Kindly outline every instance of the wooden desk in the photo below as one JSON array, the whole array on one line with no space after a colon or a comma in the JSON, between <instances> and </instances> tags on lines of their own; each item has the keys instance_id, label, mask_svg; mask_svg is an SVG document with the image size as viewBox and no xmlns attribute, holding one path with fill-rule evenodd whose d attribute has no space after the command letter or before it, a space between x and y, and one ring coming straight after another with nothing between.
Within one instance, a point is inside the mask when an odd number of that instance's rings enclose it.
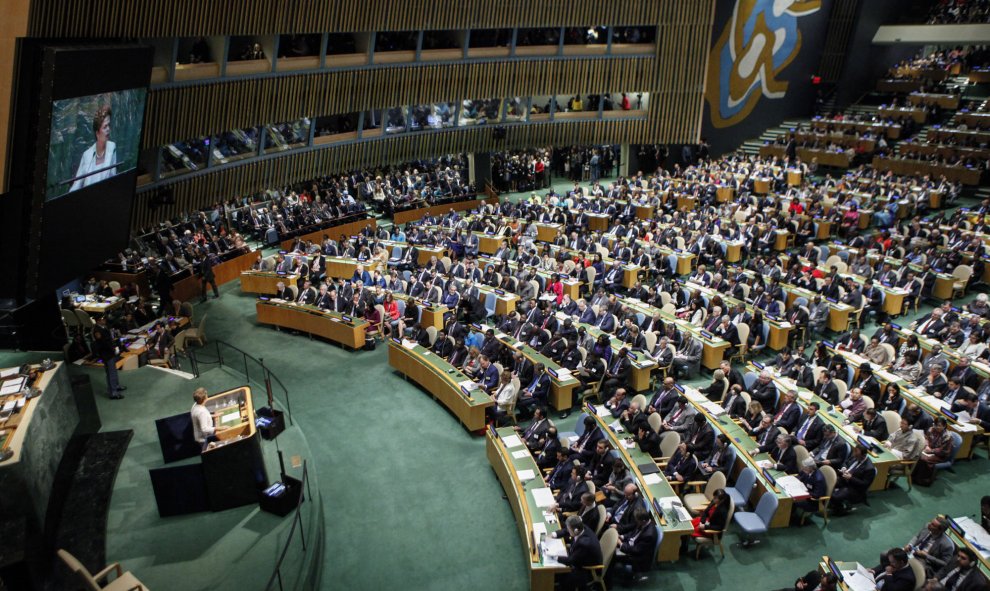
<instances>
[{"instance_id":1,"label":"wooden desk","mask_svg":"<svg viewBox=\"0 0 990 591\"><path fill-rule=\"evenodd\" d=\"M634 311L643 313L647 317L661 316L665 322L673 322L679 330L688 332L704 346L701 361L702 366L712 370L717 369L724 356L724 351L730 347L729 343L721 338L715 337L708 339L701 335L701 327L695 326L688 321L679 319L672 315L663 312L638 300L624 299L623 303ZM646 377L645 385L638 390L644 390L649 385L649 372L646 372ZM635 373L636 366L634 362L633 367ZM646 359L652 359L646 355Z\"/></svg>"},{"instance_id":2,"label":"wooden desk","mask_svg":"<svg viewBox=\"0 0 990 591\"><path fill-rule=\"evenodd\" d=\"M498 250L501 245L501 243L504 238L501 236L486 234L478 234L479 240L479 253L494 254Z\"/></svg>"},{"instance_id":3,"label":"wooden desk","mask_svg":"<svg viewBox=\"0 0 990 591\"><path fill-rule=\"evenodd\" d=\"M716 202L721 203L730 202L734 199L735 193L735 187L718 187L716 190Z\"/></svg>"},{"instance_id":4,"label":"wooden desk","mask_svg":"<svg viewBox=\"0 0 990 591\"><path fill-rule=\"evenodd\" d=\"M623 280L622 284L624 288L630 289L634 288L636 283L639 281L639 273L641 269L638 265L629 265L625 264L622 265L623 273ZM576 299L572 294L571 298Z\"/></svg>"},{"instance_id":5,"label":"wooden desk","mask_svg":"<svg viewBox=\"0 0 990 591\"><path fill-rule=\"evenodd\" d=\"M444 215L452 211L461 211L478 209L482 207L486 204L492 204L496 205L500 202L497 196L493 198L487 197L447 203L425 207L421 207L395 212L393 216L394 223L399 225L418 220L429 215Z\"/></svg>"},{"instance_id":6,"label":"wooden desk","mask_svg":"<svg viewBox=\"0 0 990 591\"><path fill-rule=\"evenodd\" d=\"M754 193L763 195L769 193L770 191L771 184L770 180L762 179L754 179Z\"/></svg>"},{"instance_id":7,"label":"wooden desk","mask_svg":"<svg viewBox=\"0 0 990 591\"><path fill-rule=\"evenodd\" d=\"M816 239L821 240L827 239L831 236L832 232L832 221L820 219L816 221L817 227Z\"/></svg>"},{"instance_id":8,"label":"wooden desk","mask_svg":"<svg viewBox=\"0 0 990 591\"><path fill-rule=\"evenodd\" d=\"M369 227L374 231L377 227L377 220L373 218L362 219L323 228L312 231L297 237L282 240L280 244L280 249L287 251L291 250L296 240L300 240L322 244L324 234L334 240L339 240L342 236L347 237L359 234L365 227Z\"/></svg>"},{"instance_id":9,"label":"wooden desk","mask_svg":"<svg viewBox=\"0 0 990 591\"><path fill-rule=\"evenodd\" d=\"M677 195L677 210L682 211L692 211L696 208L696 204L697 200L693 197L682 195Z\"/></svg>"},{"instance_id":10,"label":"wooden desk","mask_svg":"<svg viewBox=\"0 0 990 591\"><path fill-rule=\"evenodd\" d=\"M470 394L465 393L459 384L470 379L443 359L416 344L410 349L389 338L389 365L406 377L419 384L453 413L469 431L479 431L485 427L485 409L496 404L487 393L479 389L470 390Z\"/></svg>"},{"instance_id":11,"label":"wooden desk","mask_svg":"<svg viewBox=\"0 0 990 591\"><path fill-rule=\"evenodd\" d=\"M561 516L557 515L554 521L548 522L543 513L544 509L538 506L533 495L534 490L548 488L541 471L532 456L528 453L520 458L514 458L513 452L528 449L512 428L500 428L486 433L486 455L505 492L517 524L524 553L524 559L529 568L531 591L553 591L555 574L570 571L568 567L543 565L541 554L536 546L539 542L534 532L534 524L541 524L546 530L548 536L561 528ZM523 482L519 479L518 472L529 469L536 475L533 479ZM508 449L505 442L507 438L514 443L518 440L521 444Z\"/></svg>"},{"instance_id":12,"label":"wooden desk","mask_svg":"<svg viewBox=\"0 0 990 591\"><path fill-rule=\"evenodd\" d=\"M537 240L544 242L553 242L555 240L562 230L562 225L558 224L536 223L537 235Z\"/></svg>"},{"instance_id":13,"label":"wooden desk","mask_svg":"<svg viewBox=\"0 0 990 591\"><path fill-rule=\"evenodd\" d=\"M935 400L925 395L923 391L919 391L911 384L886 369L875 369L874 374L881 386L883 393L889 384L896 383L900 386L902 397L909 403L915 404L931 417L943 416L947 420L950 429L961 435L962 441L957 458L968 458L973 450L973 439L984 432L978 425L976 429L962 428L958 427L958 422L942 414ZM841 355L854 371L854 377L858 378L859 368L861 364L867 361L864 357L847 351L840 351L830 348L830 352Z\"/></svg>"},{"instance_id":14,"label":"wooden desk","mask_svg":"<svg viewBox=\"0 0 990 591\"><path fill-rule=\"evenodd\" d=\"M639 466L656 464L650 455L645 453L637 446L627 448L621 443L625 437L621 437L607 426L615 420L601 407L607 418L598 415L590 406L586 412L595 419L599 427L611 446L625 465L646 502L654 520L663 529L663 536L656 561L662 562L678 561L682 537L690 535L693 531L690 521L671 522L667 520L665 515L657 511L654 501L678 496L661 471L660 481L654 484L647 484Z\"/></svg>"},{"instance_id":15,"label":"wooden desk","mask_svg":"<svg viewBox=\"0 0 990 591\"><path fill-rule=\"evenodd\" d=\"M787 249L787 245L789 233L787 230L776 230L775 235L774 250L779 251L784 251Z\"/></svg>"},{"instance_id":16,"label":"wooden desk","mask_svg":"<svg viewBox=\"0 0 990 591\"><path fill-rule=\"evenodd\" d=\"M787 170L787 184L790 186L800 186L803 181L803 173L799 170Z\"/></svg>"},{"instance_id":17,"label":"wooden desk","mask_svg":"<svg viewBox=\"0 0 990 591\"><path fill-rule=\"evenodd\" d=\"M256 304L257 319L259 323L273 325L277 327L300 331L336 342L355 350L364 346L368 323L362 319L345 320L346 316L333 312L325 311L311 305L300 305L270 300L259 300Z\"/></svg>"},{"instance_id":18,"label":"wooden desk","mask_svg":"<svg viewBox=\"0 0 990 591\"><path fill-rule=\"evenodd\" d=\"M821 407L817 414L825 423L830 424L835 428L837 434L844 439L849 446L854 446L858 444L856 435L848 427L845 416L825 400L817 396L810 390L803 388L799 388L794 380L777 375L773 368L765 368L773 374L773 379L782 397L784 392L794 390L798 392L797 403L805 409L811 402L815 402ZM869 491L886 490L890 467L899 464L899 459L887 449L881 446L880 451L870 450L867 455L877 472ZM759 374L762 369L750 362L747 367L748 371Z\"/></svg>"},{"instance_id":19,"label":"wooden desk","mask_svg":"<svg viewBox=\"0 0 990 591\"><path fill-rule=\"evenodd\" d=\"M554 376L550 371L546 371L551 379L551 384L549 396L549 402L552 407L559 411L570 409L572 405L574 391L580 384L580 380L573 378L564 380ZM527 344L519 342L511 336L503 333L497 333L496 337L499 342L510 349L519 352L533 364L540 363L548 370L552 370L556 374L561 368L556 362L540 353ZM520 384L520 388L526 388L529 384Z\"/></svg>"},{"instance_id":20,"label":"wooden desk","mask_svg":"<svg viewBox=\"0 0 990 591\"><path fill-rule=\"evenodd\" d=\"M726 262L732 263L735 262L739 262L741 259L741 249L742 243L738 242L726 242Z\"/></svg>"},{"instance_id":21,"label":"wooden desk","mask_svg":"<svg viewBox=\"0 0 990 591\"><path fill-rule=\"evenodd\" d=\"M251 270L242 272L240 278L241 292L265 295L275 295L277 292L277 283L281 281L286 286L295 285L299 277L297 274L280 274L268 271L255 271Z\"/></svg>"},{"instance_id":22,"label":"wooden desk","mask_svg":"<svg viewBox=\"0 0 990 591\"><path fill-rule=\"evenodd\" d=\"M101 315L106 314L123 306L125 299L117 296L112 296L102 301L97 300L94 296L88 295L83 303L74 304L75 307L90 314Z\"/></svg>"},{"instance_id":23,"label":"wooden desk","mask_svg":"<svg viewBox=\"0 0 990 591\"><path fill-rule=\"evenodd\" d=\"M635 205L636 214L636 218L640 220L651 220L654 216L654 207L647 205Z\"/></svg>"},{"instance_id":24,"label":"wooden desk","mask_svg":"<svg viewBox=\"0 0 990 591\"><path fill-rule=\"evenodd\" d=\"M590 231L605 232L608 230L611 220L610 216L602 214L592 213L586 213L588 220L588 227Z\"/></svg>"}]
</instances>

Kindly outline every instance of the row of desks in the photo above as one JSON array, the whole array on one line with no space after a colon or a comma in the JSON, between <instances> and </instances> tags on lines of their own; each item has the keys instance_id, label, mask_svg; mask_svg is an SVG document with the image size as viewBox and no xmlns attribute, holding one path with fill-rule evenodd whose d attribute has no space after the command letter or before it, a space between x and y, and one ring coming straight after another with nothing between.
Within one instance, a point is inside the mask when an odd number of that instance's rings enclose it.
<instances>
[{"instance_id":1,"label":"row of desks","mask_svg":"<svg viewBox=\"0 0 990 591\"><path fill-rule=\"evenodd\" d=\"M942 416L947 420L950 429L958 433L962 439L962 444L958 453L958 457L967 458L972 454L974 438L984 433L979 425L961 423L955 418L943 413L941 409L949 407L935 397L927 395L900 377L882 368L876 368L873 373L880 385L882 394L890 384L895 383L901 387L901 397L909 403L917 404L927 415L934 417ZM828 348L832 354L842 356L853 370L855 380L859 380L859 367L868 360L853 352L836 350L833 346Z\"/></svg>"},{"instance_id":2,"label":"row of desks","mask_svg":"<svg viewBox=\"0 0 990 591\"><path fill-rule=\"evenodd\" d=\"M851 448L858 444L857 437L847 423L845 416L829 403L816 395L810 390L798 387L794 380L779 375L771 368L764 368L772 374L774 383L783 398L783 393L793 389L798 392L797 402L805 409L812 402L817 402L820 408L818 415L824 422L832 425L839 436L843 438ZM870 488L871 491L884 490L887 486L888 477L890 468L899 463L899 458L881 445L879 451L869 450L868 456L876 469L877 474ZM746 368L750 371L758 374L765 369L756 365L751 362Z\"/></svg>"}]
</instances>

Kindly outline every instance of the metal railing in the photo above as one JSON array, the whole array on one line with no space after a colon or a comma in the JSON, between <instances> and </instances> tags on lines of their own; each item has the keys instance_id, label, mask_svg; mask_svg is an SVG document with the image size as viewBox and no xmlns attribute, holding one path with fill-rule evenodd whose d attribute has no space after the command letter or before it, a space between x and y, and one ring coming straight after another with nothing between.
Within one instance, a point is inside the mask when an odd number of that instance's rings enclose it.
<instances>
[{"instance_id":1,"label":"metal railing","mask_svg":"<svg viewBox=\"0 0 990 591\"><path fill-rule=\"evenodd\" d=\"M215 364L221 367L227 367L243 373L248 382L253 381L258 384L264 386L270 403L277 400L283 407L291 425L293 424L291 409L291 404L288 391L276 375L266 367L262 358L256 358L239 348L221 340L211 340L202 347L194 348L187 348L185 352L191 364L192 372L195 377L200 377L200 364L211 365Z\"/></svg>"},{"instance_id":2,"label":"metal railing","mask_svg":"<svg viewBox=\"0 0 990 591\"><path fill-rule=\"evenodd\" d=\"M301 487L305 494L301 490L294 512L292 524L272 573L264 589L270 591L277 589L284 591L282 576L282 565L292 545L297 527L303 553L307 552L307 544L303 530L301 510L305 499L309 496L310 502L315 502L310 491L308 469L307 463L303 460L301 483Z\"/></svg>"}]
</instances>

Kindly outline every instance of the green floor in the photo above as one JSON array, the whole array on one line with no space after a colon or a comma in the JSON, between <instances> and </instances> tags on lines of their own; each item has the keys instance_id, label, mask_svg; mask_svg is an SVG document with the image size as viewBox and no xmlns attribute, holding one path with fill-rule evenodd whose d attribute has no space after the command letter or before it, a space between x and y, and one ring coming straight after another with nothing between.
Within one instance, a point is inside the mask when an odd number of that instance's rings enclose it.
<instances>
[{"instance_id":1,"label":"green floor","mask_svg":"<svg viewBox=\"0 0 990 591\"><path fill-rule=\"evenodd\" d=\"M374 352L347 352L336 346L259 326L254 321L254 297L241 295L235 282L222 289L223 298L196 306L196 318L208 313L208 336L233 344L263 359L290 391L297 429L278 439L287 456L300 455L314 469L325 515L323 589L527 589L528 579L514 517L485 458L483 439L467 432L441 405L388 369L385 346ZM128 387L125 401L98 400L105 430L131 428L136 432L117 479L108 526L107 557L134 571L153 590L261 590L270 573L288 522L249 508L161 520L156 513L147 470L161 464L152 420L189 410L192 390L200 384L214 391L241 385L242 377L223 368L206 371L199 380L189 381L148 368L122 374L121 382ZM662 565L641 588L700 590L775 588L791 585L795 577L814 567L822 554L874 564L880 551L906 542L934 513L973 514L988 486L984 476L988 463L985 448L928 488L906 492L898 487L872 496L871 505L847 517L834 519L826 529L820 525L773 530L761 545L743 550L735 533L728 534L726 558L682 558L678 563ZM90 370L97 392L103 389L103 372ZM24 359L20 354L0 355L0 366ZM287 570L297 567L298 553L293 552ZM307 525L318 506L308 503ZM558 423L570 429L576 417Z\"/></svg>"}]
</instances>

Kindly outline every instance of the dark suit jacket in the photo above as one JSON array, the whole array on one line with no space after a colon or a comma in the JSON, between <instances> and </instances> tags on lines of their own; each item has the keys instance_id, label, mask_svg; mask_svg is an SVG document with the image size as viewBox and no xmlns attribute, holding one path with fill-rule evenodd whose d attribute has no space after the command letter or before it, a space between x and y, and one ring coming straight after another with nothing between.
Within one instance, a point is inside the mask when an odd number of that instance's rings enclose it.
<instances>
[{"instance_id":1,"label":"dark suit jacket","mask_svg":"<svg viewBox=\"0 0 990 591\"><path fill-rule=\"evenodd\" d=\"M974 566L955 586L955 591L982 591L987 589L987 581L979 571L979 568ZM957 560L954 558L935 574L935 578L940 582L947 578L950 574L957 566Z\"/></svg>"},{"instance_id":2,"label":"dark suit jacket","mask_svg":"<svg viewBox=\"0 0 990 591\"><path fill-rule=\"evenodd\" d=\"M790 474L796 474L798 471L796 453L793 447L788 446L785 450L778 447L776 447L770 451L770 456L776 463L776 468Z\"/></svg>"},{"instance_id":3,"label":"dark suit jacket","mask_svg":"<svg viewBox=\"0 0 990 591\"><path fill-rule=\"evenodd\" d=\"M583 568L587 566L593 566L602 564L603 560L601 545L595 534L593 529L585 528L579 536L574 540L569 549L567 556L559 558L559 562L572 567L572 573L583 580L590 580L590 574Z\"/></svg>"},{"instance_id":4,"label":"dark suit jacket","mask_svg":"<svg viewBox=\"0 0 990 591\"><path fill-rule=\"evenodd\" d=\"M871 423L864 418L862 423L864 435L872 437L880 441L885 441L889 434L886 422L880 414L877 414Z\"/></svg>"},{"instance_id":5,"label":"dark suit jacket","mask_svg":"<svg viewBox=\"0 0 990 591\"><path fill-rule=\"evenodd\" d=\"M914 591L916 584L916 578L910 566L908 565L890 574L885 573L877 577L876 583L883 581L883 591Z\"/></svg>"},{"instance_id":6,"label":"dark suit jacket","mask_svg":"<svg viewBox=\"0 0 990 591\"><path fill-rule=\"evenodd\" d=\"M786 408L782 413L780 417L776 419L775 424L779 427L787 430L792 435L796 429L796 426L801 416L801 408L796 401Z\"/></svg>"},{"instance_id":7,"label":"dark suit jacket","mask_svg":"<svg viewBox=\"0 0 990 591\"><path fill-rule=\"evenodd\" d=\"M816 416L809 426L803 438L805 448L809 450L816 448L822 438L822 430L823 426L822 419ZM796 425L793 435L798 436L798 432L808 417L808 414L802 414Z\"/></svg>"},{"instance_id":8,"label":"dark suit jacket","mask_svg":"<svg viewBox=\"0 0 990 591\"><path fill-rule=\"evenodd\" d=\"M638 529L627 535L620 547L621 551L627 556L626 560L631 564L636 571L643 572L650 570L655 559L655 553L658 536L655 524L651 521L642 528Z\"/></svg>"}]
</instances>

